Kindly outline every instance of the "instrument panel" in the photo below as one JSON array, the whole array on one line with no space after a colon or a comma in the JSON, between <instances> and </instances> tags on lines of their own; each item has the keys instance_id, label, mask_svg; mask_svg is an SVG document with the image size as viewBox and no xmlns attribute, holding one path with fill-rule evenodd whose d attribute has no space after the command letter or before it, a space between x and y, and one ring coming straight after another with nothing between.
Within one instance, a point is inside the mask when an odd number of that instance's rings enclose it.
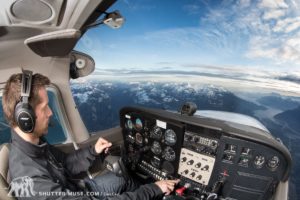
<instances>
[{"instance_id":1,"label":"instrument panel","mask_svg":"<svg viewBox=\"0 0 300 200\"><path fill-rule=\"evenodd\" d=\"M170 177L175 177L177 172L180 153L180 148L177 148L182 145L183 135L182 136L183 129L183 125L179 123L167 123L167 122L134 113L124 115L124 139L128 156L129 162L132 163L131 170L139 170L149 174L155 179L160 180Z\"/></svg>"},{"instance_id":2,"label":"instrument panel","mask_svg":"<svg viewBox=\"0 0 300 200\"><path fill-rule=\"evenodd\" d=\"M241 199L270 199L272 196L279 182L287 179L290 171L291 159L289 152L279 142L267 135L259 139L263 134L257 130L252 133L243 129L232 129L233 125L229 126L227 122L199 118L192 116L185 116L167 111L142 108L129 107L121 110L120 117L125 149L127 157L126 162L128 168L144 179L151 179L158 180L179 178L181 186L188 185L185 196L191 195L196 199L203 195L208 195L213 193L224 198ZM251 134L253 138L249 137Z\"/></svg>"}]
</instances>

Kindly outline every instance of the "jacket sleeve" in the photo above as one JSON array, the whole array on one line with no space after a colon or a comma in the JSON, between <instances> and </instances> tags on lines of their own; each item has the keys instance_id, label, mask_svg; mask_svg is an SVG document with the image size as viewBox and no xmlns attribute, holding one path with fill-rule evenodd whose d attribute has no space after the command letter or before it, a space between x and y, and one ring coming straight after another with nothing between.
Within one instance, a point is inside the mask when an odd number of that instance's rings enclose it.
<instances>
[{"instance_id":1,"label":"jacket sleeve","mask_svg":"<svg viewBox=\"0 0 300 200\"><path fill-rule=\"evenodd\" d=\"M67 154L61 151L54 147L51 147L50 150L58 160L72 175L75 175L81 172L86 171L87 171L92 164L96 157L97 156L98 156L96 152L95 153L94 145L93 147L92 145L85 148L77 150L71 153ZM103 155L98 155L101 156Z\"/></svg>"},{"instance_id":2,"label":"jacket sleeve","mask_svg":"<svg viewBox=\"0 0 300 200\"><path fill-rule=\"evenodd\" d=\"M119 195L114 196L110 197L107 197L106 200L148 200L155 199L158 197L163 197L163 193L161 189L154 183L150 183L152 184L148 184L140 186L139 188L132 192L125 192Z\"/></svg>"}]
</instances>

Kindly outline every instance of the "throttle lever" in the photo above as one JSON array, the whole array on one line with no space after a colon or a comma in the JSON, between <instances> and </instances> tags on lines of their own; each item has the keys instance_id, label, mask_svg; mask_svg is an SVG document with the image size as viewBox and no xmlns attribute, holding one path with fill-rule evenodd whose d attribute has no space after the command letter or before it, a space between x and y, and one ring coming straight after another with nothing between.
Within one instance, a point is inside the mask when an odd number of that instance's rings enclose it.
<instances>
[{"instance_id":1,"label":"throttle lever","mask_svg":"<svg viewBox=\"0 0 300 200\"><path fill-rule=\"evenodd\" d=\"M122 145L115 145L110 147L104 159L104 165L107 169L115 174L119 177L125 177L123 178L127 181L129 177L126 167L125 167L123 159L124 155L124 150L122 147Z\"/></svg>"}]
</instances>

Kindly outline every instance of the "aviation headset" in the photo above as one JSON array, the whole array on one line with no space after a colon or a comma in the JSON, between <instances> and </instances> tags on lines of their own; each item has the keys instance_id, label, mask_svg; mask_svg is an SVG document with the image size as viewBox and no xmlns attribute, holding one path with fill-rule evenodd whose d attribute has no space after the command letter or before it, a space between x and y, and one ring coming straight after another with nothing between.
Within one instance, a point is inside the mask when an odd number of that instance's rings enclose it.
<instances>
[{"instance_id":1,"label":"aviation headset","mask_svg":"<svg viewBox=\"0 0 300 200\"><path fill-rule=\"evenodd\" d=\"M27 70L23 70L22 74L21 89L21 94L20 101L16 104L15 108L14 117L19 127L23 132L28 133L32 133L34 129L35 125L35 120L36 118L34 110L32 108L29 103L29 99L32 85L32 73L34 72Z\"/></svg>"}]
</instances>

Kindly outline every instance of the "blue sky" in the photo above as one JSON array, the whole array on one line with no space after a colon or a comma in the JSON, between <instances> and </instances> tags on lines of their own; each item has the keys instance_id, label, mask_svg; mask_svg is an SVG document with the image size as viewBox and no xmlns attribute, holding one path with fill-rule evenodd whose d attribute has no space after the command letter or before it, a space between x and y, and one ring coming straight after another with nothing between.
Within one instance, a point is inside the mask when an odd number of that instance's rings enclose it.
<instances>
[{"instance_id":1,"label":"blue sky","mask_svg":"<svg viewBox=\"0 0 300 200\"><path fill-rule=\"evenodd\" d=\"M262 78L286 77L299 83L300 77L300 2L295 0L260 0L256 1L246 0L227 0L221 1L215 0L118 0L110 10L120 10L126 21L122 29L114 30L104 26L92 29L82 38L76 48L91 55L96 60L96 69L101 70L105 69L112 70L164 70L218 73L234 73L239 76L244 72L245 76L250 74Z\"/></svg>"}]
</instances>

